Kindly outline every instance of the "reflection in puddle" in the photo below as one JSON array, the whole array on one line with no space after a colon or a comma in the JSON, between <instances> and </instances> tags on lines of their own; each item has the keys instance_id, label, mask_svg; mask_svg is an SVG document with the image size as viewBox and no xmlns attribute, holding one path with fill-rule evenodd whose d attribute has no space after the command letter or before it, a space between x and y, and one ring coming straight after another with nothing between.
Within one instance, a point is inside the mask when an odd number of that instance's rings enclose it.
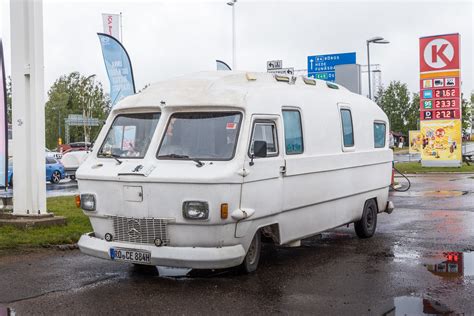
<instances>
[{"instance_id":1,"label":"reflection in puddle","mask_svg":"<svg viewBox=\"0 0 474 316\"><path fill-rule=\"evenodd\" d=\"M449 197L457 197L471 193L468 191L444 190L438 190L436 191L412 191L401 193L399 194L404 196L423 197L438 197L442 198ZM392 194L397 194L398 196L397 192Z\"/></svg>"},{"instance_id":2,"label":"reflection in puddle","mask_svg":"<svg viewBox=\"0 0 474 316\"><path fill-rule=\"evenodd\" d=\"M158 272L160 277L170 277L174 278L187 277L189 272L192 270L188 268L177 268L173 267L157 266Z\"/></svg>"},{"instance_id":3,"label":"reflection in puddle","mask_svg":"<svg viewBox=\"0 0 474 316\"><path fill-rule=\"evenodd\" d=\"M407 296L403 296L394 298L394 307L389 311L383 314L388 316L409 315L452 315L453 311L446 306L438 302L423 298Z\"/></svg>"},{"instance_id":4,"label":"reflection in puddle","mask_svg":"<svg viewBox=\"0 0 474 316\"><path fill-rule=\"evenodd\" d=\"M444 252L443 256L445 260L439 263L435 264L429 264L425 265L428 270L432 273L438 276L445 277L463 277L474 276L474 252Z\"/></svg>"}]
</instances>

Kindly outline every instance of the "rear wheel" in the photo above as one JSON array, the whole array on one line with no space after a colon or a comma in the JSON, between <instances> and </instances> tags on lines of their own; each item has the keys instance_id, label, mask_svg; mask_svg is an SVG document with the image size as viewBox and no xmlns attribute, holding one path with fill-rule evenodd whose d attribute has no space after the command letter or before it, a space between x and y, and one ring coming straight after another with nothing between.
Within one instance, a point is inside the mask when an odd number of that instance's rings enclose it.
<instances>
[{"instance_id":1,"label":"rear wheel","mask_svg":"<svg viewBox=\"0 0 474 316\"><path fill-rule=\"evenodd\" d=\"M59 183L61 179L61 175L59 171L58 172L57 170L53 172L51 176L51 182L55 184Z\"/></svg>"},{"instance_id":2,"label":"rear wheel","mask_svg":"<svg viewBox=\"0 0 474 316\"><path fill-rule=\"evenodd\" d=\"M247 273L251 273L257 270L258 265L260 257L261 247L261 238L260 231L257 231L251 243L243 262L240 267L243 272Z\"/></svg>"},{"instance_id":3,"label":"rear wheel","mask_svg":"<svg viewBox=\"0 0 474 316\"><path fill-rule=\"evenodd\" d=\"M373 236L376 230L377 220L377 206L374 200L372 199L365 202L362 218L354 224L356 234L360 238L369 238Z\"/></svg>"}]
</instances>

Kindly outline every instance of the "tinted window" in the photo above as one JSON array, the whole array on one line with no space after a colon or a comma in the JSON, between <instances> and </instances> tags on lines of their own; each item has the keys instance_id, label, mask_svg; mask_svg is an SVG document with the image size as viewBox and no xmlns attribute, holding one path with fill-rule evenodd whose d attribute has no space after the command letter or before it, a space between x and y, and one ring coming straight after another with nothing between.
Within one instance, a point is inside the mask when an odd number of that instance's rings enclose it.
<instances>
[{"instance_id":1,"label":"tinted window","mask_svg":"<svg viewBox=\"0 0 474 316\"><path fill-rule=\"evenodd\" d=\"M250 148L250 155L254 154L253 153L253 147L255 141L265 141L267 144L267 156L273 156L278 154L278 149L276 131L276 125L272 122L255 122L252 136L252 140Z\"/></svg>"},{"instance_id":2,"label":"tinted window","mask_svg":"<svg viewBox=\"0 0 474 316\"><path fill-rule=\"evenodd\" d=\"M352 122L351 111L347 109L341 109L341 115L343 134L343 139L344 147L350 147L354 146L353 123L352 125Z\"/></svg>"},{"instance_id":3,"label":"tinted window","mask_svg":"<svg viewBox=\"0 0 474 316\"><path fill-rule=\"evenodd\" d=\"M300 112L296 110L283 110L284 131L285 137L286 154L298 154L303 152L303 144L302 129Z\"/></svg>"},{"instance_id":4,"label":"tinted window","mask_svg":"<svg viewBox=\"0 0 474 316\"><path fill-rule=\"evenodd\" d=\"M385 147L386 127L385 123L374 123L374 144L375 148L381 148Z\"/></svg>"},{"instance_id":5,"label":"tinted window","mask_svg":"<svg viewBox=\"0 0 474 316\"><path fill-rule=\"evenodd\" d=\"M116 117L112 125L98 154L99 157L107 157L142 158L144 157L152 138L161 113L141 113L139 114L124 114Z\"/></svg>"},{"instance_id":6,"label":"tinted window","mask_svg":"<svg viewBox=\"0 0 474 316\"><path fill-rule=\"evenodd\" d=\"M157 157L163 159L193 159L195 158L205 160L229 160L234 156L242 114L234 112L203 112L201 113L174 113L170 119L161 145Z\"/></svg>"}]
</instances>

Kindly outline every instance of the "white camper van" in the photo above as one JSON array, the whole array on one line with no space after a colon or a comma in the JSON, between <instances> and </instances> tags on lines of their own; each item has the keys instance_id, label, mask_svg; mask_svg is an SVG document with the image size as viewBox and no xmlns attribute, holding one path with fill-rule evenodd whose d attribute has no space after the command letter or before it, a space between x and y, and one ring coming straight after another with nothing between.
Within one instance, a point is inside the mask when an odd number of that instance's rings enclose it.
<instances>
[{"instance_id":1,"label":"white camper van","mask_svg":"<svg viewBox=\"0 0 474 316\"><path fill-rule=\"evenodd\" d=\"M362 238L371 237L375 232L378 213L394 209L388 197L392 166L392 152L388 147L388 118L374 102L334 84L312 79L279 76L263 73L246 73L223 71L199 73L155 84L138 94L128 97L115 106L99 136L93 151L77 171L80 194L80 206L89 217L94 231L81 237L79 245L82 252L100 258L137 264L195 268L223 268L241 265L246 272L255 271L259 260L262 236L280 245L297 246L302 239L345 224L354 223L357 235Z\"/></svg>"}]
</instances>

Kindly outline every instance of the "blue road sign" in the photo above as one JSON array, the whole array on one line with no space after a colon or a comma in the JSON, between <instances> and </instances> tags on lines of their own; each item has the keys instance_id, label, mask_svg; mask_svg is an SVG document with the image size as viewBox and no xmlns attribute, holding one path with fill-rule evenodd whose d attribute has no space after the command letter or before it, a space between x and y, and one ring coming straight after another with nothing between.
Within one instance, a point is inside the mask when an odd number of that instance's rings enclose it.
<instances>
[{"instance_id":1,"label":"blue road sign","mask_svg":"<svg viewBox=\"0 0 474 316\"><path fill-rule=\"evenodd\" d=\"M335 82L335 66L343 64L356 64L356 52L349 52L351 53L333 54L309 56L307 56L308 64L307 68L308 70L308 77L312 77L318 79Z\"/></svg>"}]
</instances>

